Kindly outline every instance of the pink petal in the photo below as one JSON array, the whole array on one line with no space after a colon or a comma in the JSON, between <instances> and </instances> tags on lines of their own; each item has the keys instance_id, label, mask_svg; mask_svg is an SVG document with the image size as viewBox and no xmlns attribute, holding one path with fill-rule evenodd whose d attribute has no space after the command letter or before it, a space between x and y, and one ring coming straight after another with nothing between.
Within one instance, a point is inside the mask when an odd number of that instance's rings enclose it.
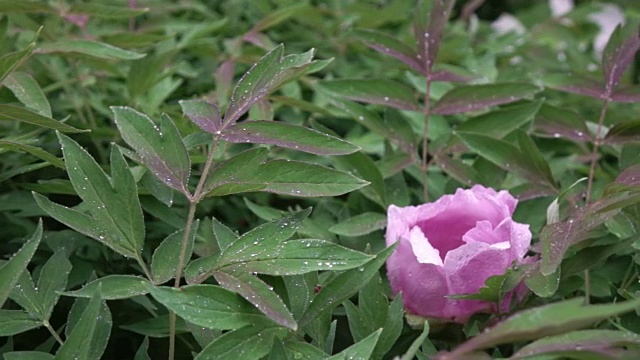
<instances>
[{"instance_id":1,"label":"pink petal","mask_svg":"<svg viewBox=\"0 0 640 360\"><path fill-rule=\"evenodd\" d=\"M438 250L433 247L425 237L420 228L414 227L411 231L409 240L411 244L413 252L418 262L424 264L431 264L439 266L443 266L443 261Z\"/></svg>"}]
</instances>

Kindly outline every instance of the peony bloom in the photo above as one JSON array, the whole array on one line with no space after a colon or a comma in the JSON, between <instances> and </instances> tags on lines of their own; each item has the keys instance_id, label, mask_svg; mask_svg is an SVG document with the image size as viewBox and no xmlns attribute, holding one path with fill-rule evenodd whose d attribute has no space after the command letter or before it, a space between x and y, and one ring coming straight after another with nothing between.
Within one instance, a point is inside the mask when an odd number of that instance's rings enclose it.
<instances>
[{"instance_id":1,"label":"peony bloom","mask_svg":"<svg viewBox=\"0 0 640 360\"><path fill-rule=\"evenodd\" d=\"M531 235L528 225L518 223L510 219L518 201L506 191L497 191L477 185L468 190L458 189L454 195L446 195L435 202L418 206L398 207L393 205L389 207L386 240L387 247L399 241L398 246L387 262L387 273L394 293L402 292L405 309L411 314L450 321L463 322L476 312L490 312L495 310L495 304L474 300L453 300L446 296L476 293L490 276L504 274L515 260L520 265L530 245ZM511 297L510 293L501 306L508 306Z\"/></svg>"}]
</instances>

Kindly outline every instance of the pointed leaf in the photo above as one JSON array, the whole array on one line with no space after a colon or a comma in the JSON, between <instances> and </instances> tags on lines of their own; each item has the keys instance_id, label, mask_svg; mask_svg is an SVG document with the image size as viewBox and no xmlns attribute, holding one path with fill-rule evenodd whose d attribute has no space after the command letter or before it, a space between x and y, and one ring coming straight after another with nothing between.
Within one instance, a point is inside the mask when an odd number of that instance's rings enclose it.
<instances>
[{"instance_id":1,"label":"pointed leaf","mask_svg":"<svg viewBox=\"0 0 640 360\"><path fill-rule=\"evenodd\" d=\"M414 33L416 41L418 45L418 60L423 60L426 64L426 74L430 74L433 66L435 62L445 28L456 0L440 0L436 1L424 0L419 2L418 6L415 12Z\"/></svg>"},{"instance_id":2,"label":"pointed leaf","mask_svg":"<svg viewBox=\"0 0 640 360\"><path fill-rule=\"evenodd\" d=\"M366 29L357 29L352 32L355 36L369 47L382 53L396 58L404 63L417 72L425 75L424 62L419 62L416 56L417 54L415 49L396 38L378 31Z\"/></svg>"},{"instance_id":3,"label":"pointed leaf","mask_svg":"<svg viewBox=\"0 0 640 360\"><path fill-rule=\"evenodd\" d=\"M84 130L73 127L60 122L49 117L43 116L28 109L10 105L0 104L0 120L11 121L22 121L30 124L63 132L69 132L74 133L90 131L91 130Z\"/></svg>"},{"instance_id":4,"label":"pointed leaf","mask_svg":"<svg viewBox=\"0 0 640 360\"><path fill-rule=\"evenodd\" d=\"M29 74L21 72L12 72L3 82L4 85L11 90L19 101L29 108L36 111L41 115L50 118L52 117L51 108L49 103L44 93L39 85Z\"/></svg>"},{"instance_id":5,"label":"pointed leaf","mask_svg":"<svg viewBox=\"0 0 640 360\"><path fill-rule=\"evenodd\" d=\"M545 86L558 90L591 97L597 99L601 99L605 98L604 91L604 84L600 82L590 78L569 72L570 73L552 73L545 75L542 79Z\"/></svg>"},{"instance_id":6,"label":"pointed leaf","mask_svg":"<svg viewBox=\"0 0 640 360\"><path fill-rule=\"evenodd\" d=\"M0 307L4 304L23 271L25 270L40 242L42 235L42 221L40 220L34 233L25 243L19 251L15 254L6 262L0 265Z\"/></svg>"},{"instance_id":7,"label":"pointed leaf","mask_svg":"<svg viewBox=\"0 0 640 360\"><path fill-rule=\"evenodd\" d=\"M632 86L629 86L617 89L611 97L611 100L615 102L631 103L635 103L640 102L640 86L636 85Z\"/></svg>"},{"instance_id":8,"label":"pointed leaf","mask_svg":"<svg viewBox=\"0 0 640 360\"><path fill-rule=\"evenodd\" d=\"M222 120L220 116L219 110L216 106L205 101L197 100L181 100L179 103L185 116L186 116L203 130L212 134L215 134L222 129Z\"/></svg>"},{"instance_id":9,"label":"pointed leaf","mask_svg":"<svg viewBox=\"0 0 640 360\"><path fill-rule=\"evenodd\" d=\"M477 350L507 343L530 340L563 333L568 331L585 327L600 320L636 309L640 306L640 298L629 301L612 304L584 305L584 299L577 298L535 308L524 310L510 317L497 325L462 344L450 354L451 358Z\"/></svg>"},{"instance_id":10,"label":"pointed leaf","mask_svg":"<svg viewBox=\"0 0 640 360\"><path fill-rule=\"evenodd\" d=\"M44 320L48 320L53 312L54 307L57 303L60 296L67 286L68 277L71 271L72 267L71 263L63 252L59 251L53 254L42 268L40 272L40 276L38 280L37 289L39 295L42 308L41 313Z\"/></svg>"},{"instance_id":11,"label":"pointed leaf","mask_svg":"<svg viewBox=\"0 0 640 360\"><path fill-rule=\"evenodd\" d=\"M342 155L354 153L360 149L360 148L334 136L329 135L304 127L277 121L246 121L234 125L224 130L221 135L221 138L227 141L235 143L249 143L270 144L315 154L320 155Z\"/></svg>"},{"instance_id":12,"label":"pointed leaf","mask_svg":"<svg viewBox=\"0 0 640 360\"><path fill-rule=\"evenodd\" d=\"M20 310L8 310L0 309L0 336L4 337L16 335L38 327L42 326L42 321L26 311Z\"/></svg>"},{"instance_id":13,"label":"pointed leaf","mask_svg":"<svg viewBox=\"0 0 640 360\"><path fill-rule=\"evenodd\" d=\"M146 55L123 49L104 43L95 41L83 40L67 40L63 41L44 43L38 47L38 53L45 53L80 54L103 59L114 60L132 60L144 57Z\"/></svg>"},{"instance_id":14,"label":"pointed leaf","mask_svg":"<svg viewBox=\"0 0 640 360\"><path fill-rule=\"evenodd\" d=\"M257 277L241 269L236 270L228 268L222 271L215 271L214 275L219 284L223 287L239 294L275 322L280 325L291 329L295 331L297 327L296 321L280 297L265 283Z\"/></svg>"},{"instance_id":15,"label":"pointed leaf","mask_svg":"<svg viewBox=\"0 0 640 360\"><path fill-rule=\"evenodd\" d=\"M85 14L94 17L110 19L127 19L147 13L150 9L146 8L141 8L118 6L96 3L82 3L80 4L75 4L70 7L69 12L73 14Z\"/></svg>"},{"instance_id":16,"label":"pointed leaf","mask_svg":"<svg viewBox=\"0 0 640 360\"><path fill-rule=\"evenodd\" d=\"M592 141L592 137L584 121L579 118L577 113L569 109L562 109L545 103L540 109L536 115L535 124L536 128L555 138L563 137L580 142Z\"/></svg>"},{"instance_id":17,"label":"pointed leaf","mask_svg":"<svg viewBox=\"0 0 640 360\"><path fill-rule=\"evenodd\" d=\"M339 271L351 269L362 265L371 260L371 256L338 245L324 240L308 239L287 240L271 249L261 250L257 245L255 252L250 254L251 259L243 262L234 263L233 267L256 273L280 276L286 276L302 274L314 271L329 270Z\"/></svg>"},{"instance_id":18,"label":"pointed leaf","mask_svg":"<svg viewBox=\"0 0 640 360\"><path fill-rule=\"evenodd\" d=\"M486 108L486 107L509 103L525 98L531 97L541 90L535 85L520 83L495 83L497 84L475 85L469 85L456 87L445 94L435 105L433 109L434 113L443 115L447 115L468 112Z\"/></svg>"},{"instance_id":19,"label":"pointed leaf","mask_svg":"<svg viewBox=\"0 0 640 360\"><path fill-rule=\"evenodd\" d=\"M59 168L64 169L65 167L63 161L55 156L37 147L8 140L1 139L0 142L0 148L8 149L13 151L26 152L51 164Z\"/></svg>"},{"instance_id":20,"label":"pointed leaf","mask_svg":"<svg viewBox=\"0 0 640 360\"><path fill-rule=\"evenodd\" d=\"M228 332L218 337L201 351L195 359L200 360L212 359L221 360L252 359L259 359L268 354L273 342L275 338L285 337L288 333L287 329L279 327L270 327L249 326Z\"/></svg>"},{"instance_id":21,"label":"pointed leaf","mask_svg":"<svg viewBox=\"0 0 640 360\"><path fill-rule=\"evenodd\" d=\"M64 210L62 214L76 223L65 223L100 241L125 256L139 258L144 242L145 234L143 218L135 181L118 147L112 147L111 158L112 175L111 180L86 150L73 140L58 133L69 177L76 192L84 202L91 205L88 216L68 209ZM95 221L92 228L86 229L87 216ZM47 204L50 210L60 209L60 206L52 206ZM57 214L49 213L52 217L56 218Z\"/></svg>"},{"instance_id":22,"label":"pointed leaf","mask_svg":"<svg viewBox=\"0 0 640 360\"><path fill-rule=\"evenodd\" d=\"M179 265L179 258L181 251L184 234L184 228L168 235L155 250L152 257L151 267L154 283L161 284L166 282L175 277L176 270ZM197 232L199 221L195 220L192 225L189 236L186 254L186 260L190 259L193 249L195 239Z\"/></svg>"},{"instance_id":23,"label":"pointed leaf","mask_svg":"<svg viewBox=\"0 0 640 360\"><path fill-rule=\"evenodd\" d=\"M627 346L640 345L640 335L626 331L605 330L597 329L590 329L571 332L566 334L543 338L525 346L519 350L513 356L517 358L526 357L542 354L557 355L562 356L568 353L573 354L578 357L582 354L593 352L605 355L612 354L612 350L616 349L621 350Z\"/></svg>"},{"instance_id":24,"label":"pointed leaf","mask_svg":"<svg viewBox=\"0 0 640 360\"><path fill-rule=\"evenodd\" d=\"M604 74L605 88L604 95L609 99L626 69L633 60L638 49L640 49L640 35L637 30L637 24L631 23L624 27L620 25L614 30L603 52L602 65Z\"/></svg>"},{"instance_id":25,"label":"pointed leaf","mask_svg":"<svg viewBox=\"0 0 640 360\"><path fill-rule=\"evenodd\" d=\"M348 299L362 288L378 271L384 264L395 248L395 246L391 246L377 254L375 258L358 268L345 271L335 277L321 289L313 299L306 311L298 321L300 327L306 326L312 321L321 315L331 311L336 306Z\"/></svg>"},{"instance_id":26,"label":"pointed leaf","mask_svg":"<svg viewBox=\"0 0 640 360\"><path fill-rule=\"evenodd\" d=\"M139 276L125 275L109 275L88 283L79 290L64 292L63 295L68 296L90 298L99 288L101 299L108 300L125 299L140 295L144 295L148 293L149 281Z\"/></svg>"},{"instance_id":27,"label":"pointed leaf","mask_svg":"<svg viewBox=\"0 0 640 360\"><path fill-rule=\"evenodd\" d=\"M238 82L233 92L229 106L225 114L223 122L223 127L233 124L256 102L285 83L288 82L305 73L308 67L312 64L312 60L314 51L312 50L302 54L296 54L288 55L283 57L284 47L279 45L265 55L255 64L248 70Z\"/></svg>"},{"instance_id":28,"label":"pointed leaf","mask_svg":"<svg viewBox=\"0 0 640 360\"><path fill-rule=\"evenodd\" d=\"M496 138L502 138L516 129L530 122L541 107L542 101L533 101L506 107L469 119L464 122L457 127L456 131L471 132L479 133Z\"/></svg>"},{"instance_id":29,"label":"pointed leaf","mask_svg":"<svg viewBox=\"0 0 640 360\"><path fill-rule=\"evenodd\" d=\"M337 196L355 190L364 186L368 183L349 174L319 165L309 163L285 160L273 160L251 167L236 161L226 163L224 174L230 174L224 177L213 175L205 188L208 196L220 196L238 192L255 191L262 191L295 196L309 197L326 196ZM227 170L243 165L244 170L234 174ZM254 162L260 161L260 157L253 157ZM254 153L250 155L260 155Z\"/></svg>"},{"instance_id":30,"label":"pointed leaf","mask_svg":"<svg viewBox=\"0 0 640 360\"><path fill-rule=\"evenodd\" d=\"M11 351L13 352L4 353L4 359L7 360L53 360L54 356L48 353L32 351Z\"/></svg>"},{"instance_id":31,"label":"pointed leaf","mask_svg":"<svg viewBox=\"0 0 640 360\"><path fill-rule=\"evenodd\" d=\"M85 341L81 344L89 348L87 356L81 358L91 360L101 360L110 338L113 322L109 308L105 301L100 301L100 305L98 315L91 320L94 324L93 335L89 338L86 337L82 340L74 339L74 341ZM66 338L70 339L77 327L82 326L85 319L85 312L91 305L92 299L81 298L77 298L74 303L69 312L65 329Z\"/></svg>"},{"instance_id":32,"label":"pointed leaf","mask_svg":"<svg viewBox=\"0 0 640 360\"><path fill-rule=\"evenodd\" d=\"M634 121L629 121L618 123L611 127L604 138L604 142L608 144L615 144L634 143L640 141L640 121L636 120Z\"/></svg>"},{"instance_id":33,"label":"pointed leaf","mask_svg":"<svg viewBox=\"0 0 640 360\"><path fill-rule=\"evenodd\" d=\"M330 231L339 235L350 236L360 236L365 235L377 230L383 229L386 225L386 216L379 213L367 212L355 216L332 226L329 230Z\"/></svg>"},{"instance_id":34,"label":"pointed leaf","mask_svg":"<svg viewBox=\"0 0 640 360\"><path fill-rule=\"evenodd\" d=\"M242 184L240 179L247 178L252 178L252 172L266 161L268 152L267 148L261 147L247 150L240 153L223 162L211 171L204 186L204 191L214 196L220 196L236 192L251 191L258 191L264 188L266 184L256 183ZM211 193L212 189L215 192Z\"/></svg>"},{"instance_id":35,"label":"pointed leaf","mask_svg":"<svg viewBox=\"0 0 640 360\"><path fill-rule=\"evenodd\" d=\"M213 285L189 285L178 289L171 287L160 287L150 286L149 291L155 299L184 319L194 324L208 328L225 330L242 328L249 325L264 324L268 322L267 318L248 302L238 295L219 286Z\"/></svg>"},{"instance_id":36,"label":"pointed leaf","mask_svg":"<svg viewBox=\"0 0 640 360\"><path fill-rule=\"evenodd\" d=\"M382 331L382 329L379 329L362 340L344 350L339 353L328 358L328 360L357 359L370 359Z\"/></svg>"},{"instance_id":37,"label":"pointed leaf","mask_svg":"<svg viewBox=\"0 0 640 360\"><path fill-rule=\"evenodd\" d=\"M384 79L340 79L336 80L326 80L319 83L322 88L333 94L352 100L368 103L384 105L404 110L420 111L420 106L416 100L413 89L401 83L392 80Z\"/></svg>"},{"instance_id":38,"label":"pointed leaf","mask_svg":"<svg viewBox=\"0 0 640 360\"><path fill-rule=\"evenodd\" d=\"M152 173L168 186L189 196L187 186L191 165L190 159L179 132L172 121L166 116L161 117L160 128L147 116L128 107L112 107L116 124L123 138L137 153L142 163L150 169Z\"/></svg>"},{"instance_id":39,"label":"pointed leaf","mask_svg":"<svg viewBox=\"0 0 640 360\"><path fill-rule=\"evenodd\" d=\"M0 59L0 82L3 82L8 75L21 64L23 60L27 58L31 53L35 47L35 43L31 43L24 49L18 51L3 55ZM12 4L11 7L15 6L17 4Z\"/></svg>"},{"instance_id":40,"label":"pointed leaf","mask_svg":"<svg viewBox=\"0 0 640 360\"><path fill-rule=\"evenodd\" d=\"M90 359L89 355L91 351L92 340L97 324L96 319L98 319L103 303L100 297L99 289L94 293L77 323L63 344L58 350L55 357L56 360L77 359Z\"/></svg>"}]
</instances>

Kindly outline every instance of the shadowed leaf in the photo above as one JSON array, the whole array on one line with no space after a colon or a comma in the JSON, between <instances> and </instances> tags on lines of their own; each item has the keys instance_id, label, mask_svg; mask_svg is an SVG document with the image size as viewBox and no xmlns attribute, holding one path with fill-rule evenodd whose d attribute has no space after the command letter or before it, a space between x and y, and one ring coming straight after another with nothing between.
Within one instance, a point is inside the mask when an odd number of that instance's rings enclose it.
<instances>
[{"instance_id":1,"label":"shadowed leaf","mask_svg":"<svg viewBox=\"0 0 640 360\"><path fill-rule=\"evenodd\" d=\"M536 86L530 84L518 83L496 83L498 84L476 85L471 85L456 87L445 94L435 105L433 109L434 113L445 115L454 114L473 111L492 106L509 103L535 95L541 89Z\"/></svg>"},{"instance_id":2,"label":"shadowed leaf","mask_svg":"<svg viewBox=\"0 0 640 360\"><path fill-rule=\"evenodd\" d=\"M620 25L613 32L603 52L602 64L605 84L604 95L606 98L610 98L618 84L624 72L633 60L637 51L640 47L640 34L637 28L637 24L631 23L624 27Z\"/></svg>"},{"instance_id":3,"label":"shadowed leaf","mask_svg":"<svg viewBox=\"0 0 640 360\"><path fill-rule=\"evenodd\" d=\"M19 121L42 127L60 131L74 133L90 131L90 130L77 129L77 128L70 126L51 118L43 116L30 110L16 106L0 104L0 120L11 121Z\"/></svg>"},{"instance_id":4,"label":"shadowed leaf","mask_svg":"<svg viewBox=\"0 0 640 360\"><path fill-rule=\"evenodd\" d=\"M339 79L337 80L328 80L318 83L322 88L333 94L352 100L368 103L384 105L404 110L409 110L420 111L420 106L416 100L413 89L403 84L393 80L383 79Z\"/></svg>"},{"instance_id":5,"label":"shadowed leaf","mask_svg":"<svg viewBox=\"0 0 640 360\"><path fill-rule=\"evenodd\" d=\"M4 304L12 290L14 286L18 281L22 273L26 268L39 244L42 236L42 223L40 220L37 227L33 235L28 239L20 250L12 256L10 260L0 265L0 307Z\"/></svg>"},{"instance_id":6,"label":"shadowed leaf","mask_svg":"<svg viewBox=\"0 0 640 360\"><path fill-rule=\"evenodd\" d=\"M611 127L604 138L604 142L608 144L614 144L635 143L640 141L640 119L635 121L630 121L618 123Z\"/></svg>"},{"instance_id":7,"label":"shadowed leaf","mask_svg":"<svg viewBox=\"0 0 640 360\"><path fill-rule=\"evenodd\" d=\"M142 58L146 55L123 49L101 42L85 40L64 40L66 41L44 43L38 47L38 53L45 53L80 54L103 59L116 60L133 60Z\"/></svg>"},{"instance_id":8,"label":"shadowed leaf","mask_svg":"<svg viewBox=\"0 0 640 360\"><path fill-rule=\"evenodd\" d=\"M417 54L415 49L392 36L374 30L364 29L357 29L352 32L355 36L369 47L379 52L396 58L404 63L417 72L425 75L424 62L419 62L416 57Z\"/></svg>"},{"instance_id":9,"label":"shadowed leaf","mask_svg":"<svg viewBox=\"0 0 640 360\"><path fill-rule=\"evenodd\" d=\"M439 0L435 1L427 0L420 1L415 12L414 34L418 47L418 53L417 60L425 63L426 74L431 74L441 43L442 38L444 31L454 5L456 0Z\"/></svg>"},{"instance_id":10,"label":"shadowed leaf","mask_svg":"<svg viewBox=\"0 0 640 360\"><path fill-rule=\"evenodd\" d=\"M203 130L210 133L215 134L221 129L222 121L218 108L214 105L204 101L198 100L181 100L179 103L185 116L186 116Z\"/></svg>"}]
</instances>

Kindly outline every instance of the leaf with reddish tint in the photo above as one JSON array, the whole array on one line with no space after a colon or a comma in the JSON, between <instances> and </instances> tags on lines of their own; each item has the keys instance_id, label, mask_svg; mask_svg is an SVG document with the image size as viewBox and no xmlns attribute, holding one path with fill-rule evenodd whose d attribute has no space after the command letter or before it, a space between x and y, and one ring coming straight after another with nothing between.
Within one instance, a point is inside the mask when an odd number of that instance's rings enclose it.
<instances>
[{"instance_id":1,"label":"leaf with reddish tint","mask_svg":"<svg viewBox=\"0 0 640 360\"><path fill-rule=\"evenodd\" d=\"M456 82L467 82L473 80L476 76L473 74L461 68L460 68L445 64L438 65L436 70L431 73L430 78L431 81Z\"/></svg>"},{"instance_id":2,"label":"leaf with reddish tint","mask_svg":"<svg viewBox=\"0 0 640 360\"><path fill-rule=\"evenodd\" d=\"M611 100L615 102L632 103L640 102L640 86L634 85L635 86L630 86L617 89L611 96Z\"/></svg>"},{"instance_id":3,"label":"leaf with reddish tint","mask_svg":"<svg viewBox=\"0 0 640 360\"><path fill-rule=\"evenodd\" d=\"M255 64L248 70L238 82L233 92L230 104L225 114L223 121L223 127L232 124L248 111L251 106L259 100L285 83L294 79L306 73L312 61L314 51L312 50L302 54L294 54L283 57L284 47L279 45L265 55Z\"/></svg>"},{"instance_id":4,"label":"leaf with reddish tint","mask_svg":"<svg viewBox=\"0 0 640 360\"><path fill-rule=\"evenodd\" d=\"M462 161L450 157L445 155L438 155L434 157L436 162L440 167L441 169L454 179L463 184L469 185L474 184L482 184L481 177L477 170Z\"/></svg>"},{"instance_id":5,"label":"leaf with reddish tint","mask_svg":"<svg viewBox=\"0 0 640 360\"><path fill-rule=\"evenodd\" d=\"M328 135L315 130L300 126L277 121L246 121L234 125L224 130L221 134L221 138L227 141L235 143L254 143L275 145L305 152L321 155L344 155L354 153L361 148L334 136Z\"/></svg>"},{"instance_id":6,"label":"leaf with reddish tint","mask_svg":"<svg viewBox=\"0 0 640 360\"><path fill-rule=\"evenodd\" d=\"M640 335L626 331L622 331L598 329L576 331L561 335L543 338L525 346L512 356L516 359L543 354L547 355L566 356L573 358L585 358L598 355L608 359L623 359L640 358L640 352L637 350L625 350L625 347L640 345Z\"/></svg>"},{"instance_id":7,"label":"leaf with reddish tint","mask_svg":"<svg viewBox=\"0 0 640 360\"><path fill-rule=\"evenodd\" d=\"M383 105L405 110L409 110L420 111L420 106L416 100L413 89L406 85L392 80L384 79L339 79L337 80L328 80L318 83L322 88L333 94L349 99L362 102Z\"/></svg>"},{"instance_id":8,"label":"leaf with reddish tint","mask_svg":"<svg viewBox=\"0 0 640 360\"><path fill-rule=\"evenodd\" d=\"M554 73L548 74L543 77L543 82L545 86L554 89L577 94L587 96L598 99L604 98L604 84L599 81L569 72L570 73Z\"/></svg>"},{"instance_id":9,"label":"leaf with reddish tint","mask_svg":"<svg viewBox=\"0 0 640 360\"><path fill-rule=\"evenodd\" d=\"M636 53L640 47L640 34L635 24L630 24L624 27L619 25L612 34L603 52L602 65L604 74L605 88L605 97L610 98L623 74L634 58Z\"/></svg>"},{"instance_id":10,"label":"leaf with reddish tint","mask_svg":"<svg viewBox=\"0 0 640 360\"><path fill-rule=\"evenodd\" d=\"M606 196L595 202L583 208L578 209L567 221L550 224L546 225L541 231L540 236L540 240L542 247L542 257L540 270L543 275L547 276L553 273L560 265L566 252L569 247L587 239L590 231L601 225L607 220L619 213L622 208L636 204L640 201L640 192L630 192L624 189L618 192L605 191Z\"/></svg>"},{"instance_id":11,"label":"leaf with reddish tint","mask_svg":"<svg viewBox=\"0 0 640 360\"><path fill-rule=\"evenodd\" d=\"M396 58L404 63L417 72L425 75L424 62L419 62L416 57L417 54L415 49L396 38L378 31L365 29L358 29L353 31L353 34L367 46L379 52Z\"/></svg>"},{"instance_id":12,"label":"leaf with reddish tint","mask_svg":"<svg viewBox=\"0 0 640 360\"><path fill-rule=\"evenodd\" d=\"M222 122L218 108L216 106L205 101L197 100L181 100L179 102L184 115L186 116L203 130L210 133L214 134L221 129Z\"/></svg>"},{"instance_id":13,"label":"leaf with reddish tint","mask_svg":"<svg viewBox=\"0 0 640 360\"><path fill-rule=\"evenodd\" d=\"M187 184L191 168L190 159L179 132L172 121L165 115L161 117L160 128L146 115L128 107L111 107L114 114L117 127L126 143L135 150L141 162L160 180L168 186L189 196Z\"/></svg>"},{"instance_id":14,"label":"leaf with reddish tint","mask_svg":"<svg viewBox=\"0 0 640 360\"><path fill-rule=\"evenodd\" d=\"M640 307L640 298L629 301L612 304L585 305L582 297L573 299L518 312L502 322L464 343L450 353L439 357L443 359L459 359L464 354L502 344L531 340L563 333L588 326L593 323L623 313L631 311Z\"/></svg>"},{"instance_id":15,"label":"leaf with reddish tint","mask_svg":"<svg viewBox=\"0 0 640 360\"><path fill-rule=\"evenodd\" d=\"M640 186L640 164L635 164L630 166L620 173L615 180L615 184L616 183L629 186Z\"/></svg>"},{"instance_id":16,"label":"leaf with reddish tint","mask_svg":"<svg viewBox=\"0 0 640 360\"><path fill-rule=\"evenodd\" d=\"M621 144L633 142L634 143L640 141L640 120L631 121L618 123L611 127L604 138L604 142L608 144Z\"/></svg>"},{"instance_id":17,"label":"leaf with reddish tint","mask_svg":"<svg viewBox=\"0 0 640 360\"><path fill-rule=\"evenodd\" d=\"M424 0L419 3L415 12L414 33L418 49L417 59L425 62L425 74L430 74L438 53L444 30L450 16L455 0L440 0L434 1L428 0Z\"/></svg>"},{"instance_id":18,"label":"leaf with reddish tint","mask_svg":"<svg viewBox=\"0 0 640 360\"><path fill-rule=\"evenodd\" d=\"M477 110L492 106L514 102L521 99L531 97L541 90L535 85L520 83L496 83L498 84L474 85L470 85L457 87L449 91L438 101L434 107L433 112L438 114L445 115L468 112Z\"/></svg>"},{"instance_id":19,"label":"leaf with reddish tint","mask_svg":"<svg viewBox=\"0 0 640 360\"><path fill-rule=\"evenodd\" d=\"M549 136L556 138L562 137L581 142L592 141L592 137L584 121L580 119L578 115L575 111L567 109L563 109L546 104L544 104L537 113L534 122L534 127Z\"/></svg>"},{"instance_id":20,"label":"leaf with reddish tint","mask_svg":"<svg viewBox=\"0 0 640 360\"><path fill-rule=\"evenodd\" d=\"M236 270L228 268L222 271L218 271L214 272L214 276L221 286L240 295L252 304L271 319L278 324L294 330L297 330L297 323L288 309L280 297L274 292L272 288L256 276L242 270Z\"/></svg>"}]
</instances>

